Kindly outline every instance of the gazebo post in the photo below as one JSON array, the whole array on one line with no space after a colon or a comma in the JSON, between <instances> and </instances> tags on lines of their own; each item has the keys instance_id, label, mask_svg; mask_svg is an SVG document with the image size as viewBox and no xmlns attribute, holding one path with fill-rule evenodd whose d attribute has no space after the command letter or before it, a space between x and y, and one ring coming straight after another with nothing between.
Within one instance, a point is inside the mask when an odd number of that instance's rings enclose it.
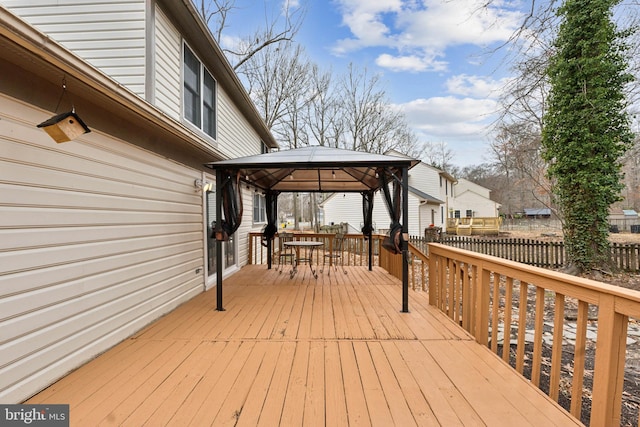
<instances>
[{"instance_id":1,"label":"gazebo post","mask_svg":"<svg viewBox=\"0 0 640 427\"><path fill-rule=\"evenodd\" d=\"M409 219L408 210L408 169L406 166L402 168L402 178L401 182L402 188L402 233L403 239L401 239L402 259L402 312L407 313L409 312L408 301L408 254L408 217Z\"/></svg>"},{"instance_id":2,"label":"gazebo post","mask_svg":"<svg viewBox=\"0 0 640 427\"><path fill-rule=\"evenodd\" d=\"M267 215L268 225L271 221L277 214L277 200L278 194L271 191L267 191L266 195ZM269 270L272 269L272 257L273 241L272 236L267 236L267 267ZM272 211L275 210L275 212Z\"/></svg>"},{"instance_id":3,"label":"gazebo post","mask_svg":"<svg viewBox=\"0 0 640 427\"><path fill-rule=\"evenodd\" d=\"M217 311L224 311L223 304L223 282L222 278L223 274L223 268L222 261L223 263L222 250L222 241L216 237L216 289ZM219 230L222 223L222 195L223 175L221 169L216 169L216 193L215 197L216 203L216 225L214 232Z\"/></svg>"}]
</instances>

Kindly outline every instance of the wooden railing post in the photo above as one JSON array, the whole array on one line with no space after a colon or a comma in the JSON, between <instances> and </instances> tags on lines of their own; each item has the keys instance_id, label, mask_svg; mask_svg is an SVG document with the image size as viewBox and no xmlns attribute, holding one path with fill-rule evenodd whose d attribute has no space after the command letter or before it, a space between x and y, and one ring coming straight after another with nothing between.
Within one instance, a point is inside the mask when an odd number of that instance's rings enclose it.
<instances>
[{"instance_id":1,"label":"wooden railing post","mask_svg":"<svg viewBox=\"0 0 640 427\"><path fill-rule=\"evenodd\" d=\"M623 388L625 356L626 352L626 336L628 317L615 312L615 297L611 295L603 295L600 299L598 317L598 334L597 338L591 419L591 426L607 426L620 425L622 388Z\"/></svg>"},{"instance_id":2,"label":"wooden railing post","mask_svg":"<svg viewBox=\"0 0 640 427\"><path fill-rule=\"evenodd\" d=\"M434 255L430 250L429 262L428 280L429 304L437 307L437 262L438 256Z\"/></svg>"},{"instance_id":3,"label":"wooden railing post","mask_svg":"<svg viewBox=\"0 0 640 427\"><path fill-rule=\"evenodd\" d=\"M248 263L249 265L253 264L253 255L254 239L253 239L251 234L249 234L249 250Z\"/></svg>"},{"instance_id":4,"label":"wooden railing post","mask_svg":"<svg viewBox=\"0 0 640 427\"><path fill-rule=\"evenodd\" d=\"M490 296L490 289L491 271L484 268L480 263L480 280L478 284L477 302L475 321L475 337L477 342L483 345L488 345L489 306Z\"/></svg>"}]
</instances>

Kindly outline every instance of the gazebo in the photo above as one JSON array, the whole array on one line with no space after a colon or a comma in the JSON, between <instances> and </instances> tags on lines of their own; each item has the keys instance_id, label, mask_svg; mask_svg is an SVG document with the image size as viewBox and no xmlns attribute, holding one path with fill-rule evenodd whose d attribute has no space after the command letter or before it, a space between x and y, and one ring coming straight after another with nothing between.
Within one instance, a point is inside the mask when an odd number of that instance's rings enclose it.
<instances>
[{"instance_id":1,"label":"gazebo","mask_svg":"<svg viewBox=\"0 0 640 427\"><path fill-rule=\"evenodd\" d=\"M216 171L216 224L215 228L217 253L217 310L223 311L222 242L238 229L241 218L241 183L245 183L264 191L266 196L267 224L263 234L268 250L268 268L271 268L271 245L277 230L277 196L283 192L360 192L363 198L363 233L371 243L373 198L374 193L379 190L383 191L390 217L391 231L384 244L385 248L403 255L402 312L408 312L408 170L417 164L417 160L411 158L360 152L321 146L306 147L220 161L206 164L210 168ZM369 270L372 269L372 247L369 243Z\"/></svg>"}]
</instances>

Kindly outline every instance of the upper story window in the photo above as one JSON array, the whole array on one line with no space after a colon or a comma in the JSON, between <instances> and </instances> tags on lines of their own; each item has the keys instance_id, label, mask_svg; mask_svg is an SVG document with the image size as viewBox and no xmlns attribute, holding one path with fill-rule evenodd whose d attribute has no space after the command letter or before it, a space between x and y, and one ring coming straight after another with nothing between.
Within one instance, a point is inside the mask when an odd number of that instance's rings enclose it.
<instances>
[{"instance_id":1,"label":"upper story window","mask_svg":"<svg viewBox=\"0 0 640 427\"><path fill-rule=\"evenodd\" d=\"M216 83L212 76L189 48L184 44L183 96L184 98L184 118L210 136L215 139L216 137Z\"/></svg>"},{"instance_id":2,"label":"upper story window","mask_svg":"<svg viewBox=\"0 0 640 427\"><path fill-rule=\"evenodd\" d=\"M266 199L264 195L258 192L254 194L253 209L253 223L267 223L266 214Z\"/></svg>"}]
</instances>

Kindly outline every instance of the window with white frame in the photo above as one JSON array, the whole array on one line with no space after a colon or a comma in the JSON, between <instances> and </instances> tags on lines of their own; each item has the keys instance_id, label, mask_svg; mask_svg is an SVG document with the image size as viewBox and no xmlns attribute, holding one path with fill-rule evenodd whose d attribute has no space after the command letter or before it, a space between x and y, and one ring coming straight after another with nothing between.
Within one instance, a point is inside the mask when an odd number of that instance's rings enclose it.
<instances>
[{"instance_id":1,"label":"window with white frame","mask_svg":"<svg viewBox=\"0 0 640 427\"><path fill-rule=\"evenodd\" d=\"M185 119L208 135L215 139L216 137L216 82L196 56L185 43L184 51L183 89L184 109L184 115Z\"/></svg>"},{"instance_id":2,"label":"window with white frame","mask_svg":"<svg viewBox=\"0 0 640 427\"><path fill-rule=\"evenodd\" d=\"M253 223L266 223L266 199L264 195L260 193L254 193L253 208Z\"/></svg>"}]
</instances>

